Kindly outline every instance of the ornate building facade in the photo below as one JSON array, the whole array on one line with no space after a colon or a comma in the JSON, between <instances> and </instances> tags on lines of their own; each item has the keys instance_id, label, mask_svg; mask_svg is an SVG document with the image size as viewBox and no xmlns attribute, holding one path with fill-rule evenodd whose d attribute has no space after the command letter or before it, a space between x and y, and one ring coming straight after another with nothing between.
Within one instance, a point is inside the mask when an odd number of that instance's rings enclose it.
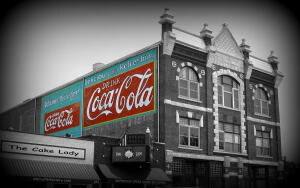
<instances>
[{"instance_id":1,"label":"ornate building facade","mask_svg":"<svg viewBox=\"0 0 300 188\"><path fill-rule=\"evenodd\" d=\"M55 89L26 102L2 114L0 120L6 124L1 129L11 129L24 132L86 138L98 136L106 136L120 139L120 145L125 147L129 145L149 145L149 163L154 167L162 169L172 181L168 185L176 187L275 187L282 168L280 132L280 124L278 100L278 88L283 77L278 68L278 61L272 52L269 57L264 60L252 55L250 48L243 39L240 45L235 40L229 29L228 25L223 24L221 31L215 36L205 23L198 36L175 26L174 16L166 9L159 21L162 27L162 37L160 42L102 67L61 87ZM60 127L58 122L54 121L55 117L63 117L62 112L66 112ZM68 120L66 113L72 113L73 121ZM142 137L136 136L145 134L149 136Z\"/></svg>"}]
</instances>

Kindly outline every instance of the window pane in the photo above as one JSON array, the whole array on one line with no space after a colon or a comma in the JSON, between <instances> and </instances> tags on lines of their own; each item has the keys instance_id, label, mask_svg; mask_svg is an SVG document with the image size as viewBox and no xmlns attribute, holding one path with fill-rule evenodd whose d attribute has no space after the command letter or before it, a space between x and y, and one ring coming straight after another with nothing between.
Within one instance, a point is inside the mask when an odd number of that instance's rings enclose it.
<instances>
[{"instance_id":1,"label":"window pane","mask_svg":"<svg viewBox=\"0 0 300 188\"><path fill-rule=\"evenodd\" d=\"M199 128L194 128L190 127L190 136L193 137L199 137Z\"/></svg>"},{"instance_id":2,"label":"window pane","mask_svg":"<svg viewBox=\"0 0 300 188\"><path fill-rule=\"evenodd\" d=\"M238 144L233 144L233 152L240 152L240 145Z\"/></svg>"},{"instance_id":3,"label":"window pane","mask_svg":"<svg viewBox=\"0 0 300 188\"><path fill-rule=\"evenodd\" d=\"M198 81L196 73L190 68L188 68L189 70L189 80L194 81L198 82L196 81Z\"/></svg>"},{"instance_id":4,"label":"window pane","mask_svg":"<svg viewBox=\"0 0 300 188\"><path fill-rule=\"evenodd\" d=\"M220 150L224 150L224 142L219 142L219 148Z\"/></svg>"},{"instance_id":5,"label":"window pane","mask_svg":"<svg viewBox=\"0 0 300 188\"><path fill-rule=\"evenodd\" d=\"M267 100L267 97L265 91L261 89L261 99L263 100Z\"/></svg>"},{"instance_id":6,"label":"window pane","mask_svg":"<svg viewBox=\"0 0 300 188\"><path fill-rule=\"evenodd\" d=\"M194 146L198 147L199 145L198 141L199 143L199 138L197 138L191 137L190 140L190 146Z\"/></svg>"},{"instance_id":7,"label":"window pane","mask_svg":"<svg viewBox=\"0 0 300 188\"><path fill-rule=\"evenodd\" d=\"M182 126L180 126L180 131L179 129L180 133L179 133L180 135L180 144L183 145L188 145L188 127Z\"/></svg>"},{"instance_id":8,"label":"window pane","mask_svg":"<svg viewBox=\"0 0 300 188\"><path fill-rule=\"evenodd\" d=\"M223 78L223 84L231 85L232 87L232 79L230 77L226 76L222 76Z\"/></svg>"},{"instance_id":9,"label":"window pane","mask_svg":"<svg viewBox=\"0 0 300 188\"><path fill-rule=\"evenodd\" d=\"M186 89L180 88L179 93L179 95L188 97L188 90Z\"/></svg>"},{"instance_id":10,"label":"window pane","mask_svg":"<svg viewBox=\"0 0 300 188\"><path fill-rule=\"evenodd\" d=\"M261 105L260 100L256 99L255 99L254 105L254 109L256 113L261 113Z\"/></svg>"},{"instance_id":11,"label":"window pane","mask_svg":"<svg viewBox=\"0 0 300 188\"><path fill-rule=\"evenodd\" d=\"M270 156L271 154L270 153L270 149L268 148L263 148L263 155L267 155Z\"/></svg>"},{"instance_id":12,"label":"window pane","mask_svg":"<svg viewBox=\"0 0 300 188\"><path fill-rule=\"evenodd\" d=\"M229 152L233 152L233 144L231 143L227 143L225 142L224 146L225 144L225 151Z\"/></svg>"},{"instance_id":13,"label":"window pane","mask_svg":"<svg viewBox=\"0 0 300 188\"><path fill-rule=\"evenodd\" d=\"M222 84L220 75L218 78L218 85L221 85Z\"/></svg>"},{"instance_id":14,"label":"window pane","mask_svg":"<svg viewBox=\"0 0 300 188\"><path fill-rule=\"evenodd\" d=\"M270 138L270 133L268 132L263 132L263 137L266 138Z\"/></svg>"},{"instance_id":15,"label":"window pane","mask_svg":"<svg viewBox=\"0 0 300 188\"><path fill-rule=\"evenodd\" d=\"M182 118L181 116L180 120L180 124L184 125L188 125L188 119L186 118Z\"/></svg>"},{"instance_id":16,"label":"window pane","mask_svg":"<svg viewBox=\"0 0 300 188\"><path fill-rule=\"evenodd\" d=\"M188 81L186 80L180 79L179 82L180 85L178 86L181 88L186 88L187 90L188 86Z\"/></svg>"},{"instance_id":17,"label":"window pane","mask_svg":"<svg viewBox=\"0 0 300 188\"><path fill-rule=\"evenodd\" d=\"M232 94L230 93L224 92L224 106L232 108Z\"/></svg>"},{"instance_id":18,"label":"window pane","mask_svg":"<svg viewBox=\"0 0 300 188\"><path fill-rule=\"evenodd\" d=\"M180 76L179 74L180 78L187 79L187 68L186 67L184 68L180 71Z\"/></svg>"},{"instance_id":19,"label":"window pane","mask_svg":"<svg viewBox=\"0 0 300 188\"><path fill-rule=\"evenodd\" d=\"M271 147L269 145L269 139L263 139L263 147L267 148Z\"/></svg>"},{"instance_id":20,"label":"window pane","mask_svg":"<svg viewBox=\"0 0 300 188\"><path fill-rule=\"evenodd\" d=\"M233 88L239 88L239 86L237 82L235 81L233 81Z\"/></svg>"},{"instance_id":21,"label":"window pane","mask_svg":"<svg viewBox=\"0 0 300 188\"><path fill-rule=\"evenodd\" d=\"M261 89L259 88L257 88L255 92L255 98L257 99L261 99Z\"/></svg>"},{"instance_id":22,"label":"window pane","mask_svg":"<svg viewBox=\"0 0 300 188\"><path fill-rule=\"evenodd\" d=\"M256 146L257 146L261 147L262 145L262 138L256 138Z\"/></svg>"},{"instance_id":23,"label":"window pane","mask_svg":"<svg viewBox=\"0 0 300 188\"><path fill-rule=\"evenodd\" d=\"M199 120L190 119L190 125L193 126L199 126Z\"/></svg>"},{"instance_id":24,"label":"window pane","mask_svg":"<svg viewBox=\"0 0 300 188\"><path fill-rule=\"evenodd\" d=\"M266 101L262 101L262 114L268 115L268 102Z\"/></svg>"},{"instance_id":25,"label":"window pane","mask_svg":"<svg viewBox=\"0 0 300 188\"><path fill-rule=\"evenodd\" d=\"M234 143L239 144L240 142L240 136L235 134L234 137Z\"/></svg>"},{"instance_id":26,"label":"window pane","mask_svg":"<svg viewBox=\"0 0 300 188\"><path fill-rule=\"evenodd\" d=\"M234 133L240 133L240 126L234 126Z\"/></svg>"},{"instance_id":27,"label":"window pane","mask_svg":"<svg viewBox=\"0 0 300 188\"><path fill-rule=\"evenodd\" d=\"M229 124L224 124L224 131L227 132L233 132L233 125Z\"/></svg>"},{"instance_id":28,"label":"window pane","mask_svg":"<svg viewBox=\"0 0 300 188\"><path fill-rule=\"evenodd\" d=\"M218 128L219 126L219 130L224 130L224 125L225 124L219 123Z\"/></svg>"},{"instance_id":29,"label":"window pane","mask_svg":"<svg viewBox=\"0 0 300 188\"><path fill-rule=\"evenodd\" d=\"M224 132L219 132L219 141L225 142L224 141Z\"/></svg>"},{"instance_id":30,"label":"window pane","mask_svg":"<svg viewBox=\"0 0 300 188\"><path fill-rule=\"evenodd\" d=\"M224 89L224 91L230 92L231 94L232 90L232 86L228 85L223 85Z\"/></svg>"},{"instance_id":31,"label":"window pane","mask_svg":"<svg viewBox=\"0 0 300 188\"><path fill-rule=\"evenodd\" d=\"M238 109L239 107L239 95L238 90L234 89L236 90L232 90L234 91L234 108Z\"/></svg>"},{"instance_id":32,"label":"window pane","mask_svg":"<svg viewBox=\"0 0 300 188\"><path fill-rule=\"evenodd\" d=\"M258 137L262 137L262 132L260 131L256 131L256 136Z\"/></svg>"},{"instance_id":33,"label":"window pane","mask_svg":"<svg viewBox=\"0 0 300 188\"><path fill-rule=\"evenodd\" d=\"M190 98L197 99L198 101L199 98L198 91L190 91Z\"/></svg>"},{"instance_id":34,"label":"window pane","mask_svg":"<svg viewBox=\"0 0 300 188\"><path fill-rule=\"evenodd\" d=\"M218 88L218 103L221 105L223 105L223 90L222 86L219 85Z\"/></svg>"},{"instance_id":35,"label":"window pane","mask_svg":"<svg viewBox=\"0 0 300 188\"><path fill-rule=\"evenodd\" d=\"M180 136L180 145L188 145L188 137L186 136Z\"/></svg>"},{"instance_id":36,"label":"window pane","mask_svg":"<svg viewBox=\"0 0 300 188\"><path fill-rule=\"evenodd\" d=\"M225 133L224 136L225 142L228 142L233 143L233 135L229 133Z\"/></svg>"},{"instance_id":37,"label":"window pane","mask_svg":"<svg viewBox=\"0 0 300 188\"><path fill-rule=\"evenodd\" d=\"M256 154L259 155L263 155L262 148L260 147L256 147Z\"/></svg>"},{"instance_id":38,"label":"window pane","mask_svg":"<svg viewBox=\"0 0 300 188\"><path fill-rule=\"evenodd\" d=\"M198 91L198 83L196 82L190 82L190 90L197 91Z\"/></svg>"}]
</instances>

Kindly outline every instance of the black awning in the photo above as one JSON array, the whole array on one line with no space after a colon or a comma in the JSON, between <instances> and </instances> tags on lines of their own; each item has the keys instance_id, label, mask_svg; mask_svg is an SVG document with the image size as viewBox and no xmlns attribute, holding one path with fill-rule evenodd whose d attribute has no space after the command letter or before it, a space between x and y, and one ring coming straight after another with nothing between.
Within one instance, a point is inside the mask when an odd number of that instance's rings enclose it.
<instances>
[{"instance_id":1,"label":"black awning","mask_svg":"<svg viewBox=\"0 0 300 188\"><path fill-rule=\"evenodd\" d=\"M92 165L84 164L80 164L60 162L42 161L31 160L13 159L1 159L1 167L4 171L6 175L13 177L18 177L28 179L32 181L44 181L67 182L90 182L97 183L100 179L98 175Z\"/></svg>"},{"instance_id":2,"label":"black awning","mask_svg":"<svg viewBox=\"0 0 300 188\"><path fill-rule=\"evenodd\" d=\"M170 180L166 174L162 169L158 168L123 168L105 164L98 164L99 168L103 176L109 180L114 180L115 182L134 183L149 183L156 184L154 183L160 184L168 182Z\"/></svg>"}]
</instances>

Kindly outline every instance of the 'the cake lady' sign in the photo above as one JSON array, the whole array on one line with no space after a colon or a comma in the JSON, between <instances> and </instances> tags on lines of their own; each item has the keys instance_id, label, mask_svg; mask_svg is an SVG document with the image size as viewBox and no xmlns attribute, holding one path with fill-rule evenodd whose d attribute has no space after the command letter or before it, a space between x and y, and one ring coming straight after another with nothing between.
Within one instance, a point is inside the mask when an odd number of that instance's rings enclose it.
<instances>
[{"instance_id":1,"label":"'the cake lady' sign","mask_svg":"<svg viewBox=\"0 0 300 188\"><path fill-rule=\"evenodd\" d=\"M22 154L37 155L44 156L59 157L68 158L81 159L85 160L85 149L80 148L76 148L60 146L55 146L39 144L26 143L18 142L6 141L2 141L2 145L1 152L16 153Z\"/></svg>"}]
</instances>

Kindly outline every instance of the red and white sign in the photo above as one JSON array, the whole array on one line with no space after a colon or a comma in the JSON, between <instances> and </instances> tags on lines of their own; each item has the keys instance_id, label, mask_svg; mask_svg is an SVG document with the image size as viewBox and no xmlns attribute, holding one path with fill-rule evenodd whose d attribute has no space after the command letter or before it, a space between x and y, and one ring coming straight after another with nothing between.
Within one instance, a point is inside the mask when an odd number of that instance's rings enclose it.
<instances>
[{"instance_id":1,"label":"red and white sign","mask_svg":"<svg viewBox=\"0 0 300 188\"><path fill-rule=\"evenodd\" d=\"M66 107L53 111L49 113L45 114L44 121L44 134L48 134L60 131L66 129L74 127L79 126L80 122L79 123L80 117L80 103L76 103Z\"/></svg>"},{"instance_id":2,"label":"red and white sign","mask_svg":"<svg viewBox=\"0 0 300 188\"><path fill-rule=\"evenodd\" d=\"M155 110L155 67L154 62L151 62L111 78L102 82L96 84L84 89L84 128L94 125L139 114Z\"/></svg>"}]
</instances>

